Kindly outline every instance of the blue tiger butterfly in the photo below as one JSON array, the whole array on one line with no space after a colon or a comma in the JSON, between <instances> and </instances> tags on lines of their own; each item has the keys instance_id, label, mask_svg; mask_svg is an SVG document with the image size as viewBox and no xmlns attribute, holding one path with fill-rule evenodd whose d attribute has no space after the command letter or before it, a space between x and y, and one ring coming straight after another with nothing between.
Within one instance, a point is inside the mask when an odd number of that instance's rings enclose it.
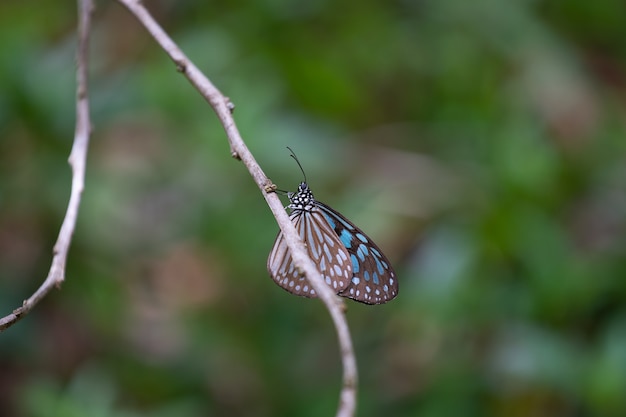
<instances>
[{"instance_id":1,"label":"blue tiger butterfly","mask_svg":"<svg viewBox=\"0 0 626 417\"><path fill-rule=\"evenodd\" d=\"M290 218L307 248L309 255L317 266L325 281L337 294L367 304L382 304L396 297L398 292L398 284L395 273L388 259L370 238L342 215L325 204L315 200L306 180L306 175L294 153L288 148L302 171L305 180L299 184L298 191L287 193L290 203L287 207L291 210ZM307 280L294 265L291 255L280 230L268 258L267 265L269 274L279 286L292 294L312 298L317 296L315 291Z\"/></svg>"}]
</instances>

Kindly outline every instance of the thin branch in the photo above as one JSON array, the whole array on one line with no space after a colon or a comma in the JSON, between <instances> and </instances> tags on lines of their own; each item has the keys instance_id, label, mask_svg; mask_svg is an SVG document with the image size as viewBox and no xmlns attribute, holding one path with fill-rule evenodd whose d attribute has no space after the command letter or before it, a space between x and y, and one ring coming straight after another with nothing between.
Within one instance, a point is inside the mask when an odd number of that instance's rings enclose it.
<instances>
[{"instance_id":1,"label":"thin branch","mask_svg":"<svg viewBox=\"0 0 626 417\"><path fill-rule=\"evenodd\" d=\"M225 129L229 142L232 156L242 161L260 189L280 227L295 264L307 278L330 313L338 335L343 367L343 383L337 415L339 417L348 417L354 415L356 404L357 368L348 325L344 313L344 303L325 283L316 266L307 254L305 247L276 194L272 192L275 187L263 172L242 140L231 113L232 104L185 55L154 19L139 0L118 0L139 20L174 62L178 71L182 72L213 108Z\"/></svg>"},{"instance_id":2,"label":"thin branch","mask_svg":"<svg viewBox=\"0 0 626 417\"><path fill-rule=\"evenodd\" d=\"M93 5L92 0L78 0L79 19L78 26L77 66L76 123L74 141L68 161L72 169L72 181L71 192L66 213L57 240L53 249L53 258L47 278L33 295L23 302L22 306L16 309L10 314L0 319L0 332L13 325L25 315L55 287L59 287L65 279L65 268L69 248L75 227L84 184L86 158L91 127L89 116L88 88L87 84L88 74L88 47Z\"/></svg>"}]
</instances>

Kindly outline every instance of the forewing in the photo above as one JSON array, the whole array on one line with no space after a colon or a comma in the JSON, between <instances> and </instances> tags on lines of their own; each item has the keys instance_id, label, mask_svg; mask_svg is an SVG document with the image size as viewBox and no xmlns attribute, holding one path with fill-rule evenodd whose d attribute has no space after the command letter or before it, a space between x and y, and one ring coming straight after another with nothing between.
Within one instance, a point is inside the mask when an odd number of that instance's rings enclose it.
<instances>
[{"instance_id":1,"label":"forewing","mask_svg":"<svg viewBox=\"0 0 626 417\"><path fill-rule=\"evenodd\" d=\"M395 273L388 259L373 241L357 227L339 213L322 203L316 201L316 205L321 209L329 225L334 231L341 242L348 252L351 260L353 276L347 288L337 294L368 304L382 304L396 297L398 290L398 284Z\"/></svg>"}]
</instances>

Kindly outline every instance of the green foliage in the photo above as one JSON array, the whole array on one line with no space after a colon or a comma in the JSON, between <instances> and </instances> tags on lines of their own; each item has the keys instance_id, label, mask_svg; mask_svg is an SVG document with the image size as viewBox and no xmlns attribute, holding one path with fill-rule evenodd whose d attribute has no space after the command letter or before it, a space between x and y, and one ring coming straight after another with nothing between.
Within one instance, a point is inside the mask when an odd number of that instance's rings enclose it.
<instances>
[{"instance_id":1,"label":"green foliage","mask_svg":"<svg viewBox=\"0 0 626 417\"><path fill-rule=\"evenodd\" d=\"M624 104L626 6L622 2L542 1L300 2L275 0L260 2L147 2L147 6L193 61L236 104L235 117L243 137L269 177L282 189L294 190L302 176L284 147L291 146L301 159L316 197L343 212L377 241L394 263L400 282L400 296L388 305L373 307L350 303L348 313L360 367L359 416L626 416L626 190ZM261 196L241 164L231 158L223 130L213 112L125 9L114 2L99 2L95 16L90 93L94 128L82 207L68 262L67 281L18 324L0 336L0 414L20 416L331 416L336 408L341 372L334 331L319 302L293 297L274 285L264 268L277 228ZM32 4L6 1L0 5L0 312L6 315L33 292L45 277L69 193L70 171L66 162L74 132L74 6L46 0Z\"/></svg>"}]
</instances>

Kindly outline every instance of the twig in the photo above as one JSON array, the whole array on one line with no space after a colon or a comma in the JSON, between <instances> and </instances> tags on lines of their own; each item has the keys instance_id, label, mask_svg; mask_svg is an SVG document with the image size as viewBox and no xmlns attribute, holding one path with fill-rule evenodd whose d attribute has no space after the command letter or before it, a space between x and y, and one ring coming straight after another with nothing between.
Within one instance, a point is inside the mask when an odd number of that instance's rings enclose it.
<instances>
[{"instance_id":1,"label":"twig","mask_svg":"<svg viewBox=\"0 0 626 417\"><path fill-rule=\"evenodd\" d=\"M78 0L78 30L77 67L76 122L74 141L68 161L72 169L72 180L71 193L66 213L57 240L53 249L53 258L47 278L33 295L23 302L22 306L16 309L10 314L0 319L0 332L13 325L25 315L55 287L59 287L65 278L65 269L68 252L75 226L84 185L86 158L91 127L89 116L89 105L87 92L88 66L88 46L93 6L92 0Z\"/></svg>"},{"instance_id":2,"label":"twig","mask_svg":"<svg viewBox=\"0 0 626 417\"><path fill-rule=\"evenodd\" d=\"M242 140L231 113L232 104L185 55L154 19L139 0L118 0L139 20L174 62L178 71L182 72L213 108L225 129L229 142L232 156L242 161L261 190L284 236L295 264L307 278L330 313L338 335L343 366L343 383L337 415L339 417L348 417L354 415L356 404L357 368L348 325L344 313L344 304L326 284L314 263L307 254L305 247L283 207L282 203L273 191L273 184L266 176Z\"/></svg>"}]
</instances>

